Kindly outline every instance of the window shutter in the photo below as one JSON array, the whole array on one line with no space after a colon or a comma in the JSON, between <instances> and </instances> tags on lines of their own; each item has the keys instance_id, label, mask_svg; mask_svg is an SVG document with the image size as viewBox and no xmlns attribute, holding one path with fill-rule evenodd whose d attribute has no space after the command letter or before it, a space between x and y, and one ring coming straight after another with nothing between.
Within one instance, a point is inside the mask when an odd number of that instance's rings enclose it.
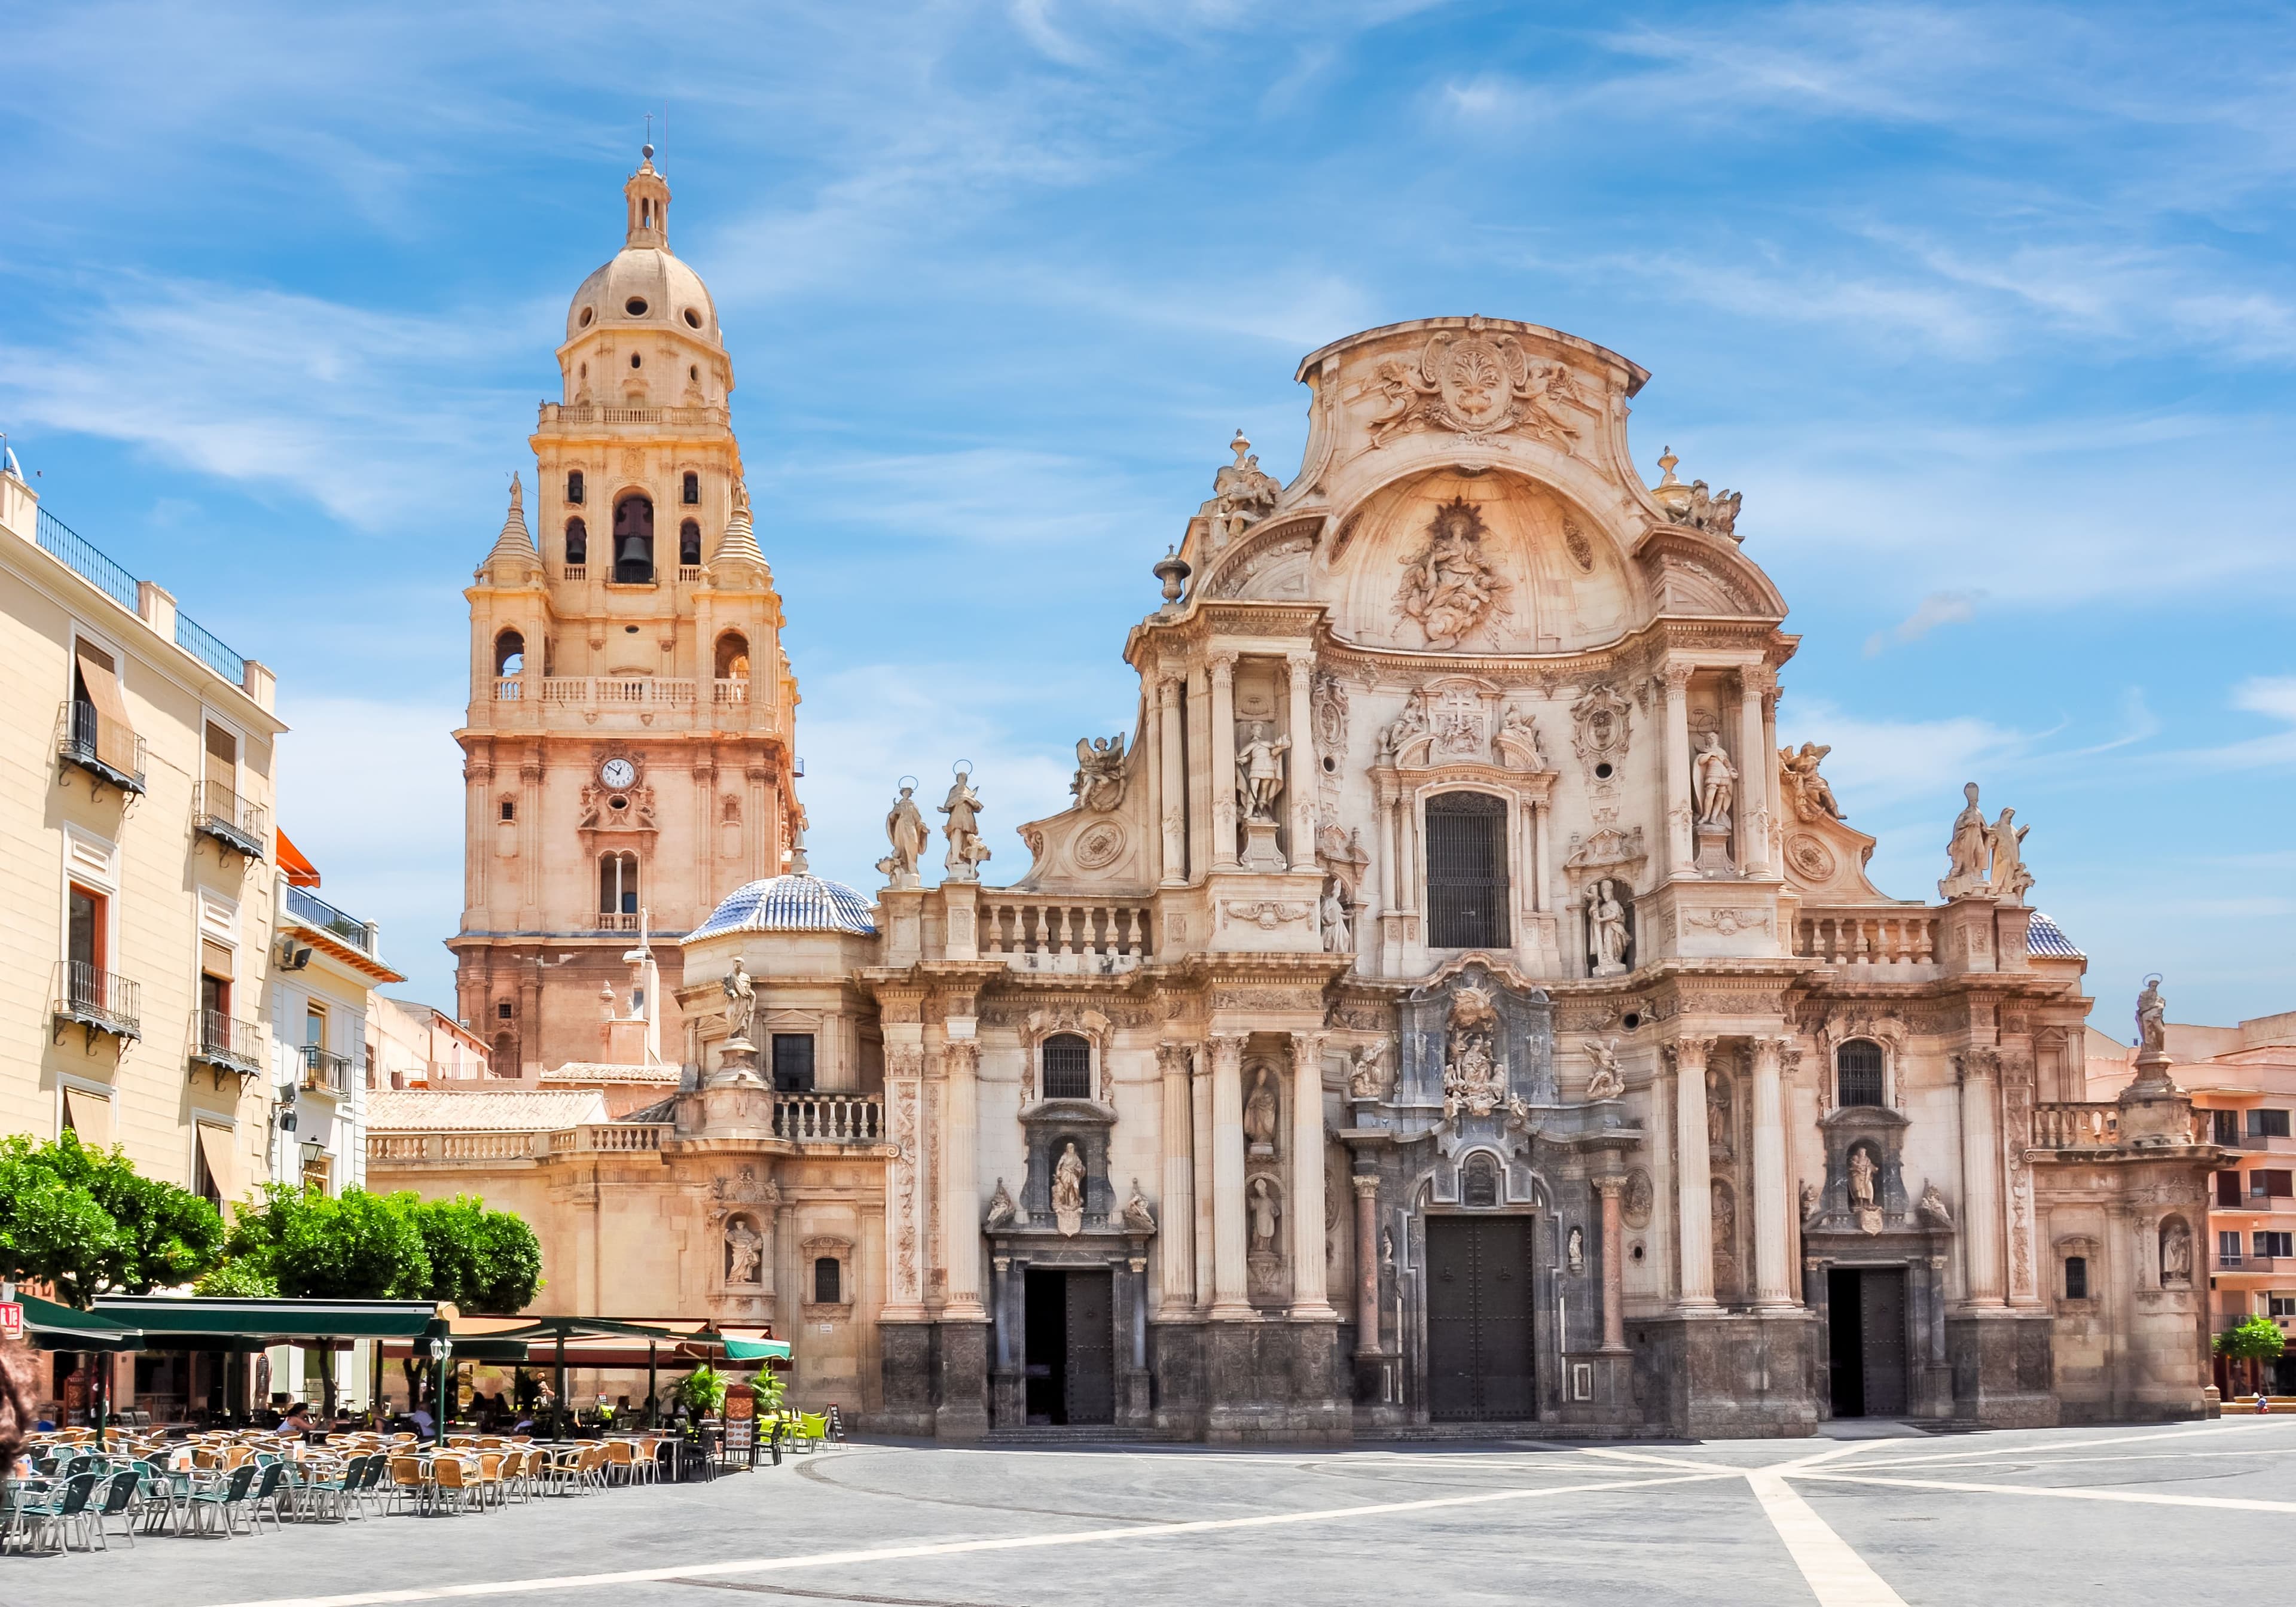
<instances>
[{"instance_id":1,"label":"window shutter","mask_svg":"<svg viewBox=\"0 0 2296 1607\"><path fill-rule=\"evenodd\" d=\"M226 981L234 980L235 973L235 957L231 948L209 939L201 939L201 969L204 974Z\"/></svg>"}]
</instances>

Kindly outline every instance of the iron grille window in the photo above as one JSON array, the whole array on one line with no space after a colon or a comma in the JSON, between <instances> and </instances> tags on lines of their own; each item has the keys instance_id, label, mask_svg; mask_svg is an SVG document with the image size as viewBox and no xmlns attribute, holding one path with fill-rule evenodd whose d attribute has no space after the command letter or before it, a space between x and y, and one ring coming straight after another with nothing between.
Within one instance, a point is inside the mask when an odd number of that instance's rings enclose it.
<instances>
[{"instance_id":1,"label":"iron grille window","mask_svg":"<svg viewBox=\"0 0 2296 1607\"><path fill-rule=\"evenodd\" d=\"M1043 1045L1044 1095L1049 1099L1089 1099L1091 1095L1089 1045L1084 1037L1063 1033L1047 1038Z\"/></svg>"},{"instance_id":2,"label":"iron grille window","mask_svg":"<svg viewBox=\"0 0 2296 1607\"><path fill-rule=\"evenodd\" d=\"M2064 1278L2065 1298L2069 1300L2084 1300L2088 1298L2088 1273L2087 1258L2080 1256L2069 1256L2064 1262Z\"/></svg>"},{"instance_id":3,"label":"iron grille window","mask_svg":"<svg viewBox=\"0 0 2296 1607\"><path fill-rule=\"evenodd\" d=\"M1842 1106L1880 1106L1885 1104L1883 1058L1880 1046L1870 1042L1856 1041L1842 1045L1837 1053L1838 1103Z\"/></svg>"},{"instance_id":4,"label":"iron grille window","mask_svg":"<svg viewBox=\"0 0 2296 1607\"><path fill-rule=\"evenodd\" d=\"M840 1262L834 1255L816 1258L814 1266L814 1300L816 1303L833 1304L841 1302L841 1270Z\"/></svg>"},{"instance_id":5,"label":"iron grille window","mask_svg":"<svg viewBox=\"0 0 2296 1607\"><path fill-rule=\"evenodd\" d=\"M771 1063L773 1087L778 1092L801 1093L813 1091L815 1074L815 1037L809 1034L774 1033L771 1038Z\"/></svg>"},{"instance_id":6,"label":"iron grille window","mask_svg":"<svg viewBox=\"0 0 2296 1607\"><path fill-rule=\"evenodd\" d=\"M1508 944L1507 895L1509 883L1505 837L1505 801L1481 792L1439 793L1426 803L1426 868L1430 946L1440 948L1499 948Z\"/></svg>"}]
</instances>

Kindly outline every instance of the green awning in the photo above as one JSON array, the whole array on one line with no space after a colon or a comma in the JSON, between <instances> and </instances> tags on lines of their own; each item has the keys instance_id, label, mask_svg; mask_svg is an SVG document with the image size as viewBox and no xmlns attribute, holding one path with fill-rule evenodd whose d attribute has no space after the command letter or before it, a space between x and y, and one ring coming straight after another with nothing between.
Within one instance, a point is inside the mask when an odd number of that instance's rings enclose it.
<instances>
[{"instance_id":1,"label":"green awning","mask_svg":"<svg viewBox=\"0 0 2296 1607\"><path fill-rule=\"evenodd\" d=\"M583 1338L624 1337L672 1343L693 1337L687 1333L660 1326L613 1319L586 1317L546 1316L528 1319L524 1325L494 1332L487 1337L552 1344L562 1338L570 1341ZM458 1350L463 1341L455 1341Z\"/></svg>"},{"instance_id":2,"label":"green awning","mask_svg":"<svg viewBox=\"0 0 2296 1607\"><path fill-rule=\"evenodd\" d=\"M726 1338L721 1340L729 1359L787 1359L792 1355L790 1342L776 1341L752 1341Z\"/></svg>"},{"instance_id":3,"label":"green awning","mask_svg":"<svg viewBox=\"0 0 2296 1607\"><path fill-rule=\"evenodd\" d=\"M414 1338L422 1335L437 1311L437 1302L426 1300L337 1300L109 1295L97 1297L95 1314L122 1325L168 1337L171 1349L226 1349L216 1341L239 1340L269 1345L333 1339Z\"/></svg>"},{"instance_id":4,"label":"green awning","mask_svg":"<svg viewBox=\"0 0 2296 1607\"><path fill-rule=\"evenodd\" d=\"M23 1308L27 1341L35 1348L48 1350L135 1350L144 1349L144 1335L133 1326L99 1312L86 1311L28 1295L17 1296Z\"/></svg>"}]
</instances>

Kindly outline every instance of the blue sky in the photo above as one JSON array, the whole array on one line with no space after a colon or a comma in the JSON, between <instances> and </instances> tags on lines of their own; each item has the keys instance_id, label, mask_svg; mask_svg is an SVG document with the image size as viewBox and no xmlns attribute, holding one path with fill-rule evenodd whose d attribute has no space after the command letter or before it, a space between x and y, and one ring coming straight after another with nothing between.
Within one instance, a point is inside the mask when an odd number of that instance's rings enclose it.
<instances>
[{"instance_id":1,"label":"blue sky","mask_svg":"<svg viewBox=\"0 0 2296 1607\"><path fill-rule=\"evenodd\" d=\"M462 587L496 532L573 287L620 243L619 191L651 109L675 193L673 242L712 286L737 369L735 407L765 547L789 608L816 869L867 887L892 781L975 760L1000 873L1026 867L1013 826L1062 804L1075 738L1131 725L1123 632L1158 596L1147 567L1179 533L1239 424L1283 478L1304 438L1299 356L1357 327L1472 311L1560 326L1652 369L1631 431L1646 473L1669 443L1693 474L1746 494L1739 529L1792 603L1784 731L1835 745L1827 767L1889 892L1930 893L1964 779L2030 823L2035 897L2090 953L2098 1023L2120 1037L2142 972L2163 970L2177 1020L2226 1021L2296 1006L2287 925L2296 905L2296 677L2287 463L2296 337L2294 13L2286 8L1128 4L442 8L86 4L12 17L0 262L0 419L53 511L282 678L283 823L321 863L336 901L380 920L411 993L451 1003L447 937L461 906L457 724L467 663Z\"/></svg>"}]
</instances>

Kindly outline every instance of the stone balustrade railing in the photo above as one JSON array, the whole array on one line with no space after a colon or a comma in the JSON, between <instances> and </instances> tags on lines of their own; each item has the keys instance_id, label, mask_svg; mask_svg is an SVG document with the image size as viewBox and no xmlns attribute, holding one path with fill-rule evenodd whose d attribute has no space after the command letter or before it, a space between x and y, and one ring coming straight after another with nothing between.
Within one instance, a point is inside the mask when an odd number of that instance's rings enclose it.
<instances>
[{"instance_id":1,"label":"stone balustrade railing","mask_svg":"<svg viewBox=\"0 0 2296 1607\"><path fill-rule=\"evenodd\" d=\"M369 1133L365 1143L370 1167L483 1165L562 1159L578 1155L658 1153L676 1131L672 1123L593 1123L570 1128L514 1132ZM795 1143L872 1144L883 1141L883 1099L873 1094L777 1094L774 1099L773 1132L776 1138Z\"/></svg>"},{"instance_id":2,"label":"stone balustrade railing","mask_svg":"<svg viewBox=\"0 0 2296 1607\"><path fill-rule=\"evenodd\" d=\"M983 958L1002 958L1016 971L1104 974L1137 966L1152 951L1152 914L1147 906L1136 903L1023 896L985 889L980 907L979 946Z\"/></svg>"},{"instance_id":3,"label":"stone balustrade railing","mask_svg":"<svg viewBox=\"0 0 2296 1607\"><path fill-rule=\"evenodd\" d=\"M2119 1142L2119 1105L2112 1102L2039 1103L2034 1108L2033 1146L2045 1149L2115 1148Z\"/></svg>"},{"instance_id":4,"label":"stone balustrade railing","mask_svg":"<svg viewBox=\"0 0 2296 1607\"><path fill-rule=\"evenodd\" d=\"M588 1125L550 1134L552 1153L619 1153L659 1152L664 1137L673 1131L670 1124L668 1123Z\"/></svg>"},{"instance_id":5,"label":"stone balustrade railing","mask_svg":"<svg viewBox=\"0 0 2296 1607\"><path fill-rule=\"evenodd\" d=\"M1794 955L1847 967L1926 966L1937 963L1938 918L1928 910L1890 914L1843 910L1814 909L1805 906L1796 924Z\"/></svg>"},{"instance_id":6,"label":"stone balustrade railing","mask_svg":"<svg viewBox=\"0 0 2296 1607\"><path fill-rule=\"evenodd\" d=\"M490 693L499 719L556 721L565 718L594 719L599 713L623 710L642 712L650 722L662 710L675 710L715 726L770 731L777 727L779 716L768 699L753 699L751 683L742 678L718 678L704 683L691 678L644 676L540 677L524 673L494 676Z\"/></svg>"},{"instance_id":7,"label":"stone balustrade railing","mask_svg":"<svg viewBox=\"0 0 2296 1607\"><path fill-rule=\"evenodd\" d=\"M870 1144L880 1142L883 1132L882 1099L875 1095L825 1094L777 1094L774 1107L774 1131L775 1137L792 1142Z\"/></svg>"},{"instance_id":8,"label":"stone balustrade railing","mask_svg":"<svg viewBox=\"0 0 2296 1607\"><path fill-rule=\"evenodd\" d=\"M366 1143L368 1165L430 1165L486 1163L539 1159L548 1152L548 1134L530 1132L477 1132L368 1133Z\"/></svg>"}]
</instances>

